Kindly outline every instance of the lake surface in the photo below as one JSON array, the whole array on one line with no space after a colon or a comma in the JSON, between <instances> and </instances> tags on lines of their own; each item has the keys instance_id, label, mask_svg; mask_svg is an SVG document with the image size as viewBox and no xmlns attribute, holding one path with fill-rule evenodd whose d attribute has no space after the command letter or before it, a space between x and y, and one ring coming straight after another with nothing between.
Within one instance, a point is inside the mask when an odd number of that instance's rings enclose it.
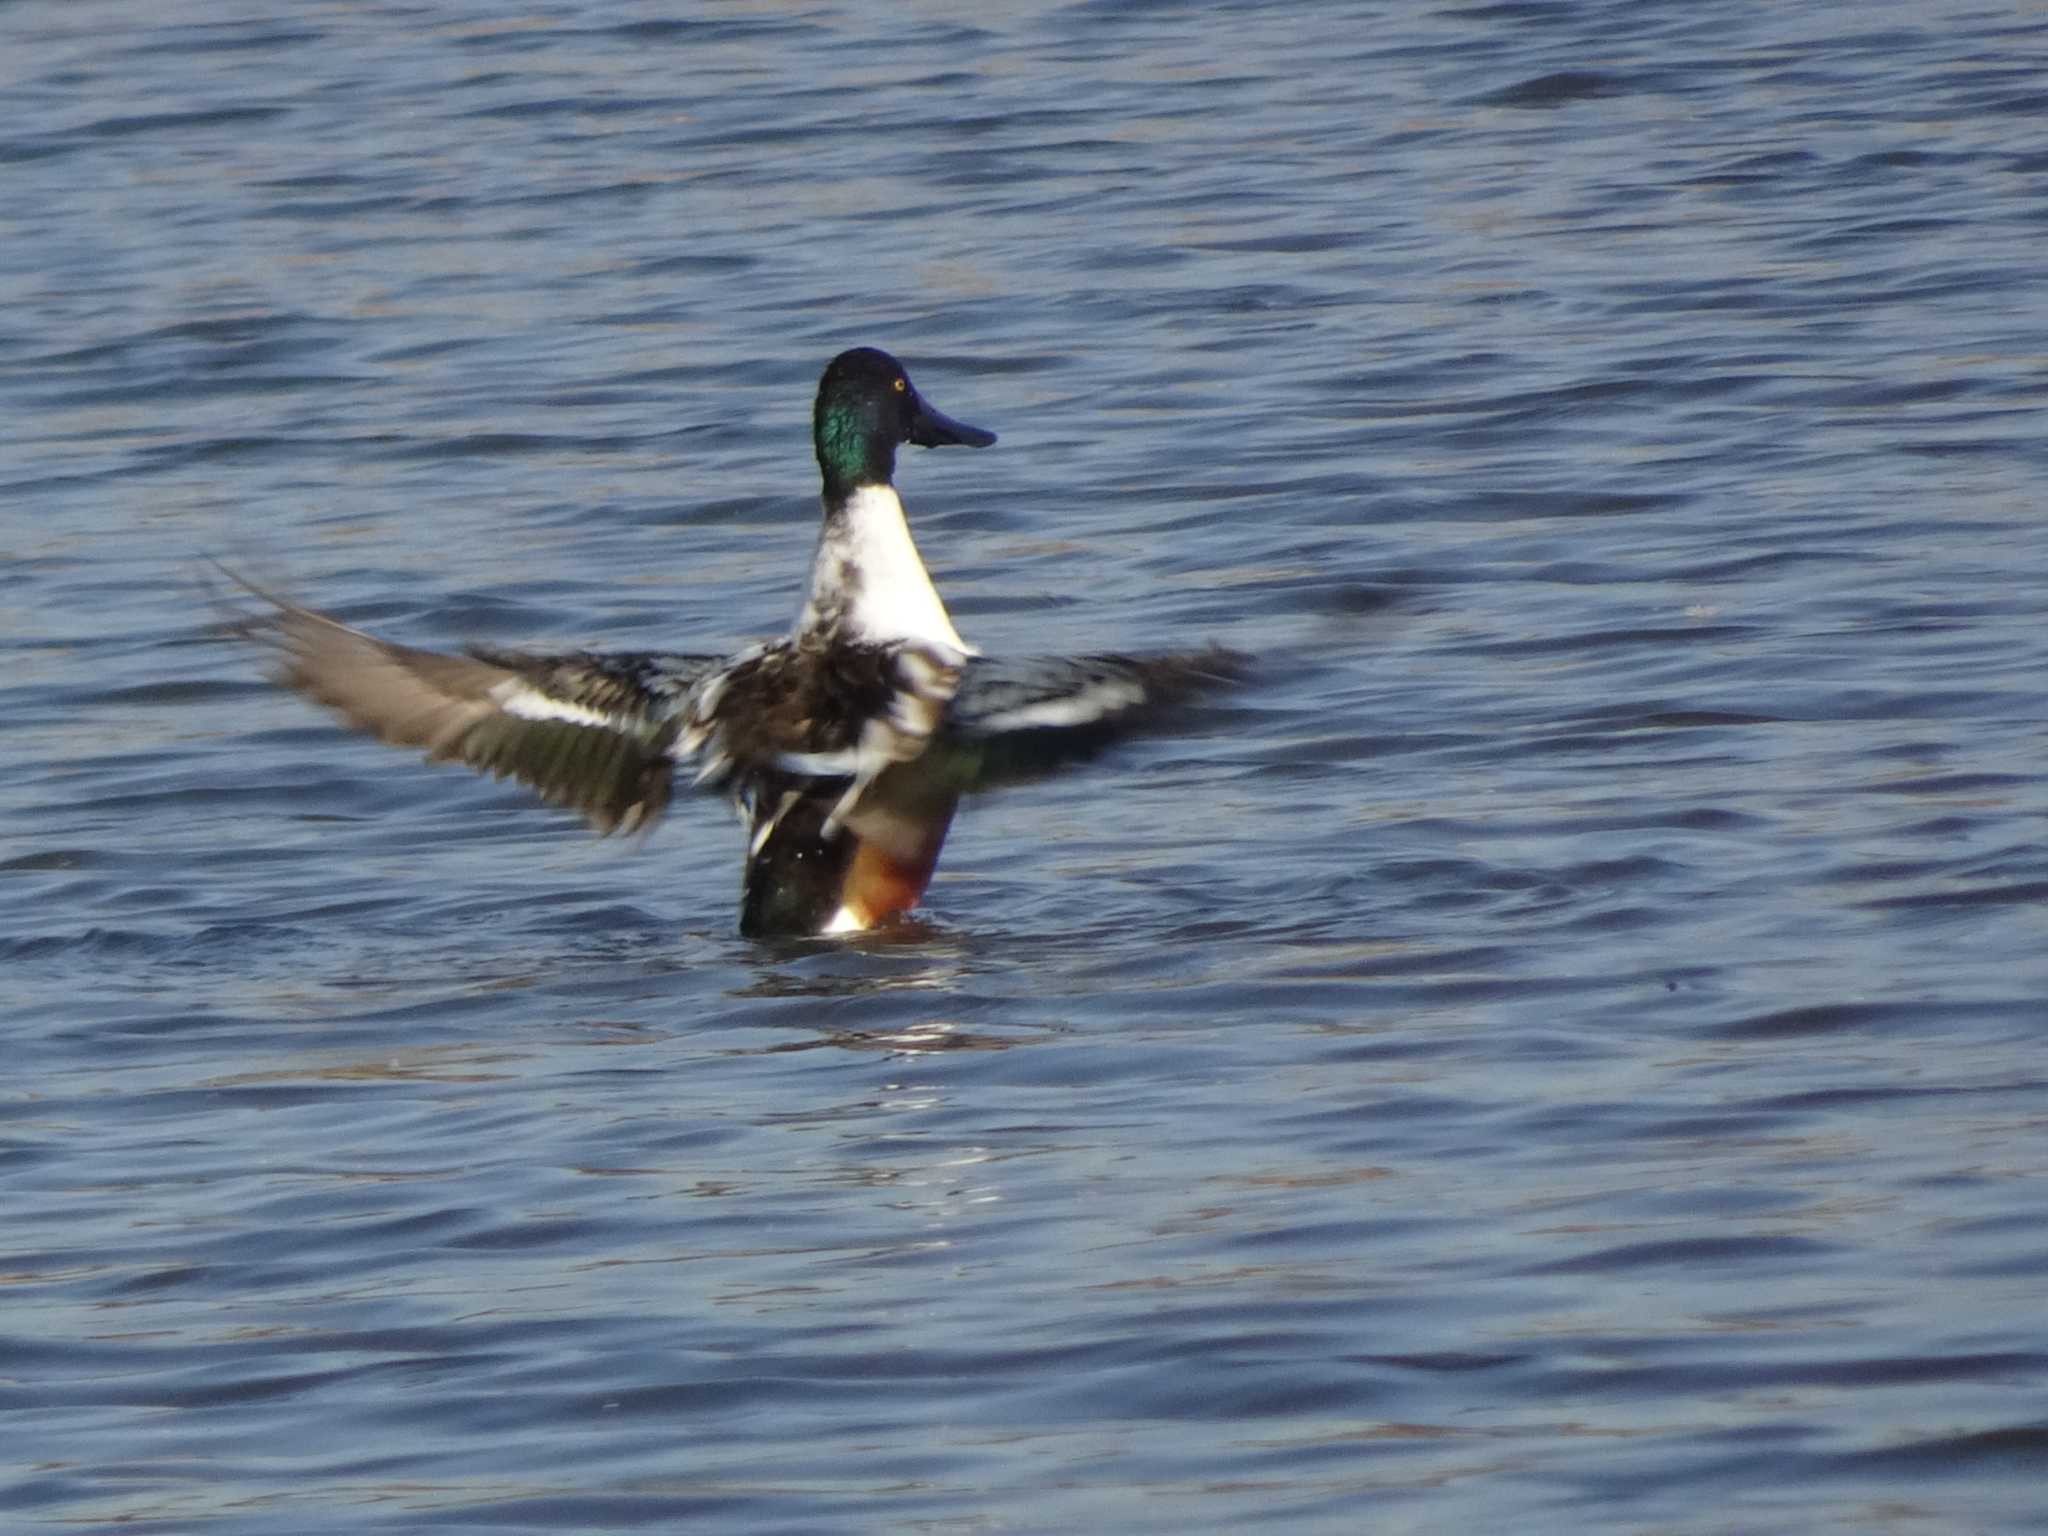
<instances>
[{"instance_id":1,"label":"lake surface","mask_svg":"<svg viewBox=\"0 0 2048 1536\"><path fill-rule=\"evenodd\" d=\"M0 1509L7 1531L336 1532L2036 1532L2048 1523L2048 433L2048 17L2000 4L1006 5L613 6L68 4L0 9L0 556L0 1042ZM899 483L959 627L994 655L1230 645L1260 657L1256 679L1181 732L967 808L917 929L853 943L753 944L734 934L741 837L721 803L686 800L644 843L599 842L523 794L350 737L217 634L210 555L405 642L719 650L788 625L816 533L808 408L824 360L861 342L897 351L936 406L1003 435L989 453L905 453Z\"/></svg>"}]
</instances>

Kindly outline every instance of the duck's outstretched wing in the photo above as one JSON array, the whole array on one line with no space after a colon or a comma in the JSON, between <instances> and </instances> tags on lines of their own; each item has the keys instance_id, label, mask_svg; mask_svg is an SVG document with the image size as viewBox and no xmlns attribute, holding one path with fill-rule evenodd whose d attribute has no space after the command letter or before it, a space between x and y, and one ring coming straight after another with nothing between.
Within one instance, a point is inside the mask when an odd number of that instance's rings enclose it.
<instances>
[{"instance_id":1,"label":"duck's outstretched wing","mask_svg":"<svg viewBox=\"0 0 2048 1536\"><path fill-rule=\"evenodd\" d=\"M389 643L234 578L269 607L267 612L235 621L231 630L277 651L277 679L331 709L350 725L389 744L421 749L430 761L457 761L495 777L515 777L553 804L577 811L601 834L645 828L669 801L680 720L693 685L717 664L714 657L664 654L604 655L581 653L538 655L479 647L456 656Z\"/></svg>"},{"instance_id":2,"label":"duck's outstretched wing","mask_svg":"<svg viewBox=\"0 0 2048 1536\"><path fill-rule=\"evenodd\" d=\"M966 792L979 792L1038 777L1088 758L1125 736L1170 727L1176 717L1198 700L1243 680L1251 661L1241 653L1213 647L1204 651L1154 656L1100 655L1009 664L977 660L969 665L928 753L933 771Z\"/></svg>"}]
</instances>

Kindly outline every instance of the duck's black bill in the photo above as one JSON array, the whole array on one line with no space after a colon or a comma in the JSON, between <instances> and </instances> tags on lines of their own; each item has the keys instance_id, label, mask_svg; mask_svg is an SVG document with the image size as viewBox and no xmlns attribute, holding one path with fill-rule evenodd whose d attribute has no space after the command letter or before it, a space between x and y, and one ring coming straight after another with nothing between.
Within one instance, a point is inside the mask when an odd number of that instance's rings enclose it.
<instances>
[{"instance_id":1,"label":"duck's black bill","mask_svg":"<svg viewBox=\"0 0 2048 1536\"><path fill-rule=\"evenodd\" d=\"M926 404L920 395L916 400L909 432L909 442L926 448L948 445L961 445L980 448L996 442L996 434L953 420Z\"/></svg>"}]
</instances>

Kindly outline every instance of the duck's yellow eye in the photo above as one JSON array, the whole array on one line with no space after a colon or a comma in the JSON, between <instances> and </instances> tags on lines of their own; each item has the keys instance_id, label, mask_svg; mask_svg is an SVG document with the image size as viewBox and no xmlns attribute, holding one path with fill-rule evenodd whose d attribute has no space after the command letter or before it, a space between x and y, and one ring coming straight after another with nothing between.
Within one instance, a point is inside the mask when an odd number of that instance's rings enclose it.
<instances>
[{"instance_id":1,"label":"duck's yellow eye","mask_svg":"<svg viewBox=\"0 0 2048 1536\"><path fill-rule=\"evenodd\" d=\"M897 376L893 382L893 389L898 393L902 393L906 391L907 387L907 380L901 376Z\"/></svg>"}]
</instances>

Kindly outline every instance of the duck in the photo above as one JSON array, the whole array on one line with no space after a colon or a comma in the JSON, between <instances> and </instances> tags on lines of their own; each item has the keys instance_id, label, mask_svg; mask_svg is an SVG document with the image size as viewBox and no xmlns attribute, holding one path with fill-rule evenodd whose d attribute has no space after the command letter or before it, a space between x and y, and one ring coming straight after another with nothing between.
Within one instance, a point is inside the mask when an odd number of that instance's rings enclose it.
<instances>
[{"instance_id":1,"label":"duck","mask_svg":"<svg viewBox=\"0 0 2048 1536\"><path fill-rule=\"evenodd\" d=\"M824 513L802 608L789 632L722 656L660 652L530 651L475 644L453 654L381 639L221 568L261 608L230 627L272 651L274 678L379 741L526 785L548 803L580 814L599 835L647 831L665 812L678 786L726 794L746 831L738 930L749 938L858 934L904 921L925 895L962 797L1038 777L1094 756L1112 741L1164 722L1193 701L1240 678L1246 658L1218 647L1149 656L1106 654L999 665L961 637L916 546L894 478L899 446L988 448L996 434L955 420L928 404L896 357L860 346L834 356L820 378L811 421Z\"/></svg>"}]
</instances>

